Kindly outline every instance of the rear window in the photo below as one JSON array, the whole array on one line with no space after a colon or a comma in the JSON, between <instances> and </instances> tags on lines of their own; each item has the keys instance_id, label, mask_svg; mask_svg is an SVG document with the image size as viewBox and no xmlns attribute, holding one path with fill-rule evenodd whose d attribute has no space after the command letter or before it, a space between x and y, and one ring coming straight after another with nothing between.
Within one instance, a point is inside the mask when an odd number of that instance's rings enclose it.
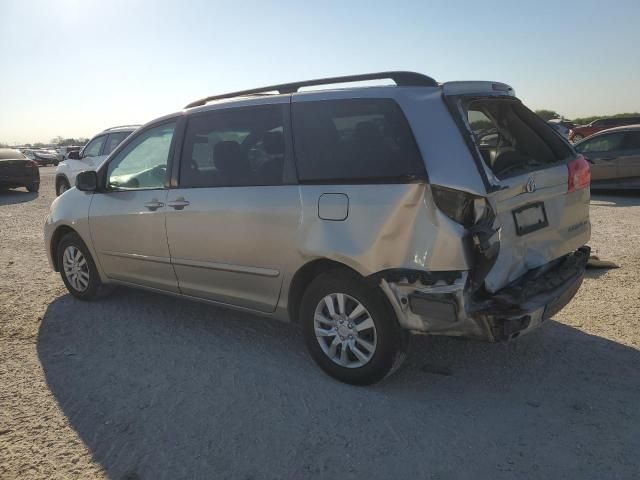
<instances>
[{"instance_id":1,"label":"rear window","mask_svg":"<svg viewBox=\"0 0 640 480\"><path fill-rule=\"evenodd\" d=\"M386 181L407 181L425 177L424 166L414 138L407 121L398 105L392 99L347 99L341 100L295 102L292 107L294 143L299 180L303 182L351 182L360 183Z\"/></svg>"},{"instance_id":2,"label":"rear window","mask_svg":"<svg viewBox=\"0 0 640 480\"><path fill-rule=\"evenodd\" d=\"M557 135L547 123L516 100L496 99L483 99L470 102L467 106L467 119L476 143L485 163L498 178L504 178L540 168L566 159L572 156L572 151L568 144Z\"/></svg>"},{"instance_id":3,"label":"rear window","mask_svg":"<svg viewBox=\"0 0 640 480\"><path fill-rule=\"evenodd\" d=\"M7 159L26 159L26 155L25 157L20 151L11 149L0 149L0 160Z\"/></svg>"}]
</instances>

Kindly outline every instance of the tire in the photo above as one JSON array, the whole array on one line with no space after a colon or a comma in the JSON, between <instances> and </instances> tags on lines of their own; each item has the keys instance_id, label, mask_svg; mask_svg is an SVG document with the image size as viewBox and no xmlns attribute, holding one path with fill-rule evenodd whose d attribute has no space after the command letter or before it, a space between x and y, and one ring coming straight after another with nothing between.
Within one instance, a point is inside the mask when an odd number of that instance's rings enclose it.
<instances>
[{"instance_id":1,"label":"tire","mask_svg":"<svg viewBox=\"0 0 640 480\"><path fill-rule=\"evenodd\" d=\"M67 289L72 295L81 300L90 301L102 298L111 292L112 288L102 283L96 268L95 263L90 254L87 247L78 234L74 232L70 232L61 239L58 245L56 253L57 257L57 264L63 281ZM78 258L78 252L82 255ZM77 272L75 275L71 272ZM67 259L64 255L68 255Z\"/></svg>"},{"instance_id":2,"label":"tire","mask_svg":"<svg viewBox=\"0 0 640 480\"><path fill-rule=\"evenodd\" d=\"M342 382L354 385L368 385L378 382L396 370L405 358L408 336L399 326L395 313L389 302L379 287L368 285L361 277L345 269L339 269L324 273L313 280L303 295L300 311L300 320L306 345L312 358L325 373ZM329 304L333 305L335 314L332 319ZM315 334L317 328L324 334L319 337ZM341 303L339 295L344 298Z\"/></svg>"},{"instance_id":3,"label":"tire","mask_svg":"<svg viewBox=\"0 0 640 480\"><path fill-rule=\"evenodd\" d=\"M63 193L70 188L70 185L66 178L61 178L57 180L56 185L56 195L59 196Z\"/></svg>"},{"instance_id":4,"label":"tire","mask_svg":"<svg viewBox=\"0 0 640 480\"><path fill-rule=\"evenodd\" d=\"M35 193L39 191L39 183L33 183L35 184L28 185L24 188L26 188L28 192Z\"/></svg>"}]
</instances>

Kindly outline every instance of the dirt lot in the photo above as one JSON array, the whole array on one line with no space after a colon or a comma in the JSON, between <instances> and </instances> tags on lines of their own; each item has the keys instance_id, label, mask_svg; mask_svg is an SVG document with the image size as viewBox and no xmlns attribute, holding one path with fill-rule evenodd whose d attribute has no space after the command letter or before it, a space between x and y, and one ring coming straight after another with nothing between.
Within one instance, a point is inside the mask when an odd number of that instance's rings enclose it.
<instances>
[{"instance_id":1,"label":"dirt lot","mask_svg":"<svg viewBox=\"0 0 640 480\"><path fill-rule=\"evenodd\" d=\"M103 478L126 479L229 478L252 479L301 478L580 478L640 478L640 195L594 196L592 207L594 252L621 265L621 269L592 271L575 300L542 329L507 346L440 338L417 338L405 367L385 383L365 389L341 385L322 374L307 356L296 328L248 315L123 288L102 303L86 304L70 298L57 274L49 271L42 245L42 224L53 197L52 168L42 168L43 184L39 195L18 191L0 194L0 422L0 478Z\"/></svg>"}]
</instances>

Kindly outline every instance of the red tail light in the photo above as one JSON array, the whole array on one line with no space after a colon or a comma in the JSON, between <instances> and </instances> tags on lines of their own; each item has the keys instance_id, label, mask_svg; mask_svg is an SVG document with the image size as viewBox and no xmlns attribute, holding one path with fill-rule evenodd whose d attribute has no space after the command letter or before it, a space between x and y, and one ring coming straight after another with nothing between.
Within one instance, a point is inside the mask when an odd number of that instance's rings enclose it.
<instances>
[{"instance_id":1,"label":"red tail light","mask_svg":"<svg viewBox=\"0 0 640 480\"><path fill-rule=\"evenodd\" d=\"M578 155L576 159L568 163L568 192L572 192L579 189L587 187L590 185L591 177L590 167L588 162L582 155Z\"/></svg>"}]
</instances>

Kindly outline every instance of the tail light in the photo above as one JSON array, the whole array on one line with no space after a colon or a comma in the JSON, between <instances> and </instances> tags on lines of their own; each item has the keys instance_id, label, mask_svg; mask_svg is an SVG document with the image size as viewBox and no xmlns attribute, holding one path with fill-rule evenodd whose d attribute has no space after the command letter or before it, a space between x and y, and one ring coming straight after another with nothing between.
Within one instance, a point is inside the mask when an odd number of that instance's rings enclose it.
<instances>
[{"instance_id":1,"label":"tail light","mask_svg":"<svg viewBox=\"0 0 640 480\"><path fill-rule=\"evenodd\" d=\"M37 168L39 167L39 165L36 161L32 160L28 160L28 164L32 167Z\"/></svg>"},{"instance_id":2,"label":"tail light","mask_svg":"<svg viewBox=\"0 0 640 480\"><path fill-rule=\"evenodd\" d=\"M583 155L578 155L577 158L568 163L568 192L571 192L590 186L591 176L590 167L588 162Z\"/></svg>"},{"instance_id":3,"label":"tail light","mask_svg":"<svg viewBox=\"0 0 640 480\"><path fill-rule=\"evenodd\" d=\"M460 224L467 227L472 226L484 213L487 206L486 202L483 198L461 191L438 186L432 184L432 196L437 207L450 218Z\"/></svg>"}]
</instances>

